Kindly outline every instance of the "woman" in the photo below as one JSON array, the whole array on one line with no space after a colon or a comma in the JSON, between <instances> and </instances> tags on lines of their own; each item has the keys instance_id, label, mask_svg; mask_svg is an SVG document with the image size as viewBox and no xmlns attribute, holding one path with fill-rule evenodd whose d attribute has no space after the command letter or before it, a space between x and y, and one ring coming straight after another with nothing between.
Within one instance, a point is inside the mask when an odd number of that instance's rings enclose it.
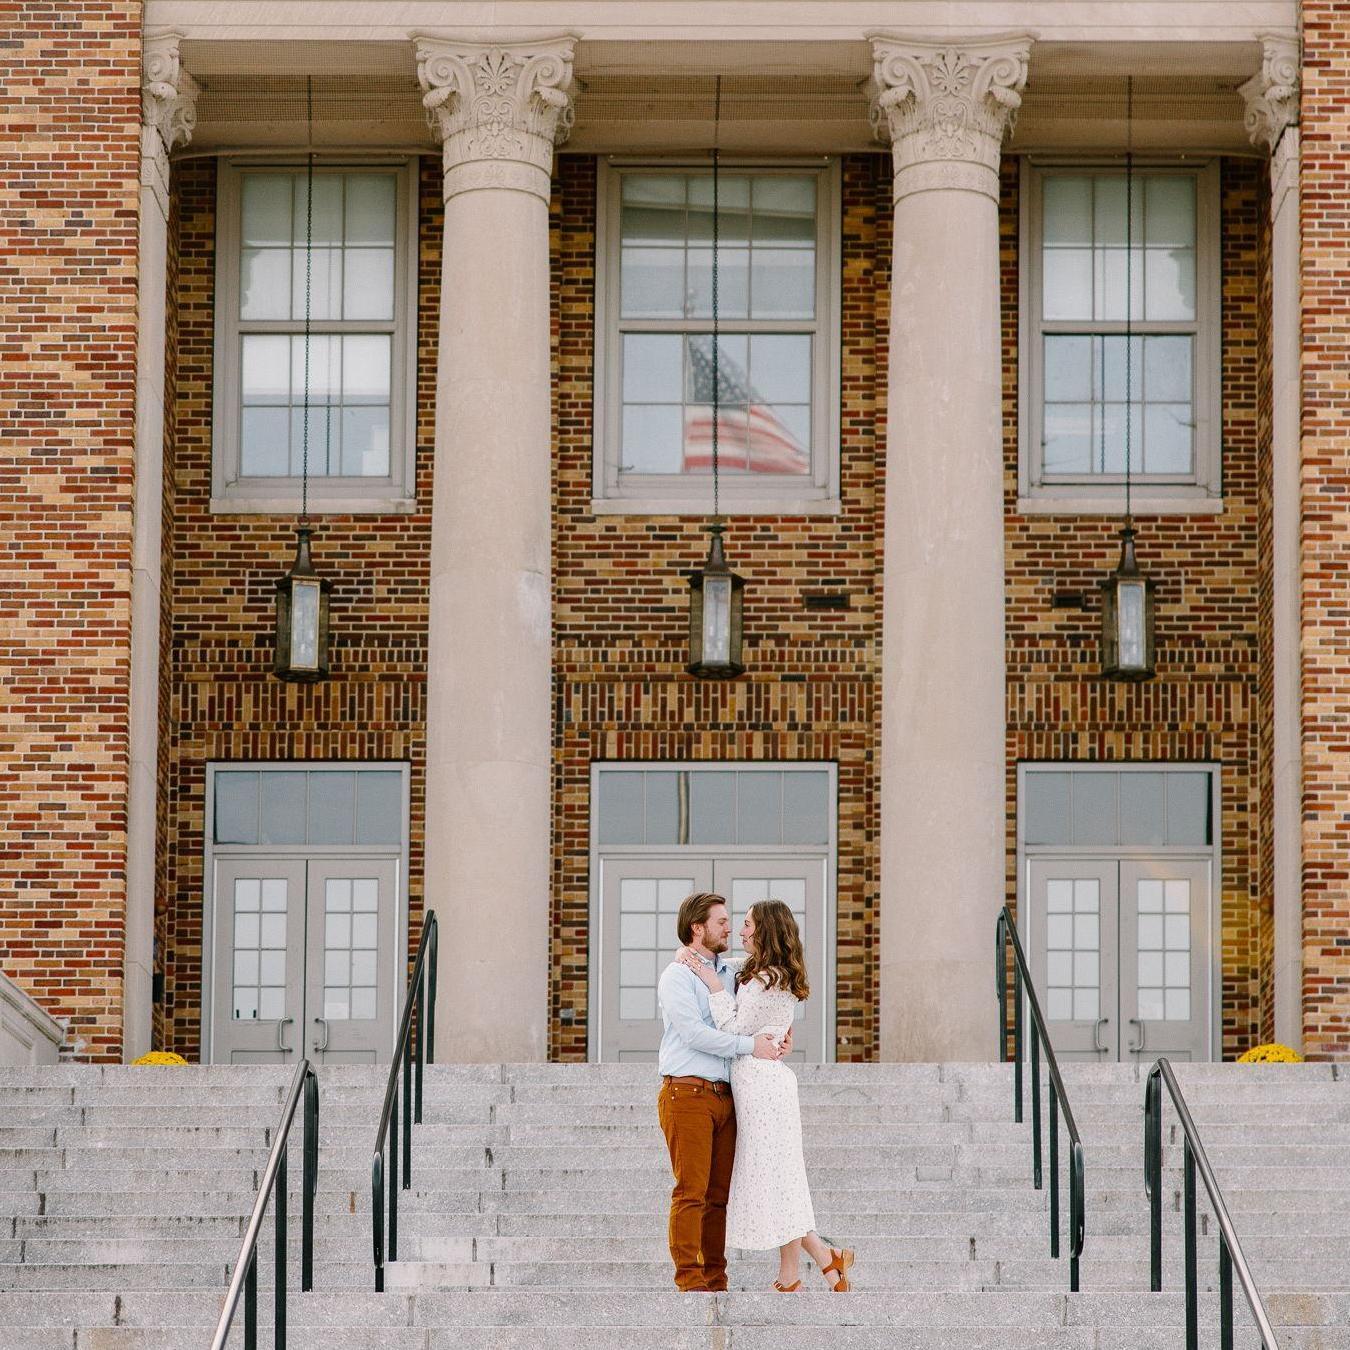
<instances>
[{"instance_id":1,"label":"woman","mask_svg":"<svg viewBox=\"0 0 1350 1350\"><path fill-rule=\"evenodd\" d=\"M828 1247L814 1230L814 1214L803 1160L797 1076L781 1061L757 1060L747 1056L732 1061L731 1082L737 1121L736 1151L727 1211L727 1246L758 1251L778 1247L781 1267L774 1288L785 1294L800 1289L799 1264L803 1247L816 1263L833 1292L847 1292L854 1251ZM791 1027L798 1003L809 995L800 935L790 908L779 900L764 900L751 907L739 935L748 957L736 977L736 996L724 991L715 972L685 947L676 959L696 972L708 988L710 1009L719 1028L747 1036L769 1031L781 1040Z\"/></svg>"}]
</instances>

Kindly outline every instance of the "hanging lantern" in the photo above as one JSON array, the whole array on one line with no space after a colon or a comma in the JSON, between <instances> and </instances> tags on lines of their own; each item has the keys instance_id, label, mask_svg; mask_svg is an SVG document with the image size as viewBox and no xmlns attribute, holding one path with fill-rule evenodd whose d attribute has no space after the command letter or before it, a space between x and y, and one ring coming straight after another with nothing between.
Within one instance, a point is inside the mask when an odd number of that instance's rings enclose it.
<instances>
[{"instance_id":1,"label":"hanging lantern","mask_svg":"<svg viewBox=\"0 0 1350 1350\"><path fill-rule=\"evenodd\" d=\"M722 538L725 526L717 522L707 528L712 537L708 557L702 569L689 575L690 599L690 660L686 669L696 676L711 678L731 678L743 673L742 648L742 629L743 579L731 571L725 559Z\"/></svg>"},{"instance_id":2,"label":"hanging lantern","mask_svg":"<svg viewBox=\"0 0 1350 1350\"><path fill-rule=\"evenodd\" d=\"M329 596L331 581L318 576L313 566L310 551L311 528L306 524L298 528L297 553L290 572L276 582L276 624L274 674L283 679L301 682L315 682L329 675Z\"/></svg>"},{"instance_id":3,"label":"hanging lantern","mask_svg":"<svg viewBox=\"0 0 1350 1350\"><path fill-rule=\"evenodd\" d=\"M1135 529L1128 523L1120 532L1122 548L1119 564L1113 573L1099 584L1102 591L1101 659L1103 675L1107 678L1122 681L1140 681L1152 678L1156 675L1154 649L1155 583L1140 571L1135 554Z\"/></svg>"}]
</instances>

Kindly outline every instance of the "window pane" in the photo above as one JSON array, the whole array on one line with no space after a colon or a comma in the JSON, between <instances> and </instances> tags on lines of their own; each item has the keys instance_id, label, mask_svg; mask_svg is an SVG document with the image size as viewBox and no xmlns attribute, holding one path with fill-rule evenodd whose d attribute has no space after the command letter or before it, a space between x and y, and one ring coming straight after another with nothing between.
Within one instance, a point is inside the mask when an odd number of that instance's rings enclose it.
<instances>
[{"instance_id":1,"label":"window pane","mask_svg":"<svg viewBox=\"0 0 1350 1350\"><path fill-rule=\"evenodd\" d=\"M1078 772L1073 774L1072 790L1074 823L1073 840L1074 844L1116 844L1117 838L1116 800L1117 777L1115 773Z\"/></svg>"},{"instance_id":2,"label":"window pane","mask_svg":"<svg viewBox=\"0 0 1350 1350\"><path fill-rule=\"evenodd\" d=\"M1043 239L1046 246L1089 246L1092 239L1092 191L1090 178L1064 175L1047 175L1043 181Z\"/></svg>"},{"instance_id":3,"label":"window pane","mask_svg":"<svg viewBox=\"0 0 1350 1350\"><path fill-rule=\"evenodd\" d=\"M394 771L369 771L357 773L356 842L362 844L401 843L402 797L402 775Z\"/></svg>"},{"instance_id":4,"label":"window pane","mask_svg":"<svg viewBox=\"0 0 1350 1350\"><path fill-rule=\"evenodd\" d=\"M670 318L683 317L685 310L684 251L677 249L649 248L626 246L622 249L621 268L622 313L625 317Z\"/></svg>"},{"instance_id":5,"label":"window pane","mask_svg":"<svg viewBox=\"0 0 1350 1350\"><path fill-rule=\"evenodd\" d=\"M643 776L640 772L602 771L598 776L598 835L600 844L644 843L643 817Z\"/></svg>"},{"instance_id":6,"label":"window pane","mask_svg":"<svg viewBox=\"0 0 1350 1350\"><path fill-rule=\"evenodd\" d=\"M685 178L675 174L624 174L622 181L621 231L623 242L658 243L682 246L685 236Z\"/></svg>"},{"instance_id":7,"label":"window pane","mask_svg":"<svg viewBox=\"0 0 1350 1350\"><path fill-rule=\"evenodd\" d=\"M679 403L682 399L684 339L681 334L625 334L622 340L623 362L623 399L624 403Z\"/></svg>"},{"instance_id":8,"label":"window pane","mask_svg":"<svg viewBox=\"0 0 1350 1350\"><path fill-rule=\"evenodd\" d=\"M754 179L752 194L752 232L755 245L814 245L816 234L816 201L815 180L811 177L785 177L768 175Z\"/></svg>"},{"instance_id":9,"label":"window pane","mask_svg":"<svg viewBox=\"0 0 1350 1350\"><path fill-rule=\"evenodd\" d=\"M1143 338L1144 387L1148 402L1190 403L1192 395L1193 338L1186 335L1160 335Z\"/></svg>"},{"instance_id":10,"label":"window pane","mask_svg":"<svg viewBox=\"0 0 1350 1350\"><path fill-rule=\"evenodd\" d=\"M388 407L349 407L341 410L341 473L350 476L385 477L390 473L389 461L390 420Z\"/></svg>"},{"instance_id":11,"label":"window pane","mask_svg":"<svg viewBox=\"0 0 1350 1350\"><path fill-rule=\"evenodd\" d=\"M261 843L300 844L305 843L306 773L270 771L261 774Z\"/></svg>"},{"instance_id":12,"label":"window pane","mask_svg":"<svg viewBox=\"0 0 1350 1350\"><path fill-rule=\"evenodd\" d=\"M809 403L812 385L812 337L808 334L755 334L749 338L749 366L751 401L767 403Z\"/></svg>"},{"instance_id":13,"label":"window pane","mask_svg":"<svg viewBox=\"0 0 1350 1350\"><path fill-rule=\"evenodd\" d=\"M350 844L353 840L354 812L354 773L323 771L310 774L309 791L309 843Z\"/></svg>"},{"instance_id":14,"label":"window pane","mask_svg":"<svg viewBox=\"0 0 1350 1350\"><path fill-rule=\"evenodd\" d=\"M291 179L289 175L264 173L243 175L241 186L241 237L244 247L291 245Z\"/></svg>"},{"instance_id":15,"label":"window pane","mask_svg":"<svg viewBox=\"0 0 1350 1350\"><path fill-rule=\"evenodd\" d=\"M718 844L734 842L735 820L735 772L701 771L690 773L690 844Z\"/></svg>"},{"instance_id":16,"label":"window pane","mask_svg":"<svg viewBox=\"0 0 1350 1350\"><path fill-rule=\"evenodd\" d=\"M645 842L652 844L673 844L679 842L679 782L681 775L676 772L648 772L643 776L645 780Z\"/></svg>"},{"instance_id":17,"label":"window pane","mask_svg":"<svg viewBox=\"0 0 1350 1350\"><path fill-rule=\"evenodd\" d=\"M1149 321L1192 321L1196 314L1196 274L1194 249L1168 249L1150 248L1144 254L1144 318Z\"/></svg>"},{"instance_id":18,"label":"window pane","mask_svg":"<svg viewBox=\"0 0 1350 1350\"><path fill-rule=\"evenodd\" d=\"M1144 443L1143 470L1148 473L1189 474L1192 468L1192 409L1190 404L1150 404L1144 410Z\"/></svg>"},{"instance_id":19,"label":"window pane","mask_svg":"<svg viewBox=\"0 0 1350 1350\"><path fill-rule=\"evenodd\" d=\"M310 315L313 320L341 319L342 281L344 266L343 251L337 247L321 247L316 244L307 256L306 249L302 246L293 250L291 274L291 318L302 322L305 312L305 292L307 283L310 291Z\"/></svg>"},{"instance_id":20,"label":"window pane","mask_svg":"<svg viewBox=\"0 0 1350 1350\"><path fill-rule=\"evenodd\" d=\"M1091 251L1086 249L1048 248L1044 252L1042 310L1046 320L1086 320L1093 316L1093 263Z\"/></svg>"},{"instance_id":21,"label":"window pane","mask_svg":"<svg viewBox=\"0 0 1350 1350\"><path fill-rule=\"evenodd\" d=\"M1083 402L1092 398L1093 384L1093 340L1090 336L1047 335L1044 340L1044 358L1045 372L1044 395L1047 402Z\"/></svg>"},{"instance_id":22,"label":"window pane","mask_svg":"<svg viewBox=\"0 0 1350 1350\"><path fill-rule=\"evenodd\" d=\"M1027 844L1061 844L1071 842L1069 802L1069 773L1056 771L1042 772L1029 772L1025 778L1025 812L1024 837Z\"/></svg>"},{"instance_id":23,"label":"window pane","mask_svg":"<svg viewBox=\"0 0 1350 1350\"><path fill-rule=\"evenodd\" d=\"M1156 845L1165 843L1163 774L1159 772L1121 773L1119 780L1120 804L1120 844L1125 845Z\"/></svg>"},{"instance_id":24,"label":"window pane","mask_svg":"<svg viewBox=\"0 0 1350 1350\"><path fill-rule=\"evenodd\" d=\"M1167 843L1172 844L1194 844L1207 845L1212 842L1210 775L1206 773L1182 773L1167 774Z\"/></svg>"},{"instance_id":25,"label":"window pane","mask_svg":"<svg viewBox=\"0 0 1350 1350\"><path fill-rule=\"evenodd\" d=\"M324 246L339 247L343 237L343 175L334 173L315 173L312 182L312 209L308 223L313 244L317 247ZM303 249L307 235L307 204L310 200L308 175L304 171L293 174L292 241Z\"/></svg>"},{"instance_id":26,"label":"window pane","mask_svg":"<svg viewBox=\"0 0 1350 1350\"><path fill-rule=\"evenodd\" d=\"M393 246L396 210L395 205L396 178L390 174L347 174L345 178L345 239L348 244L365 244Z\"/></svg>"},{"instance_id":27,"label":"window pane","mask_svg":"<svg viewBox=\"0 0 1350 1350\"><path fill-rule=\"evenodd\" d=\"M746 244L749 240L750 179L743 175L722 173L719 178L718 197L719 239L722 244ZM712 239L713 205L713 191L712 174L708 172L690 176L688 183L688 227L690 240L710 243Z\"/></svg>"},{"instance_id":28,"label":"window pane","mask_svg":"<svg viewBox=\"0 0 1350 1350\"><path fill-rule=\"evenodd\" d=\"M306 365L306 341L302 334L290 337L292 402L298 406L302 403L307 378L311 404L336 399L341 386L341 370L342 338L312 333L308 343L308 364Z\"/></svg>"},{"instance_id":29,"label":"window pane","mask_svg":"<svg viewBox=\"0 0 1350 1350\"><path fill-rule=\"evenodd\" d=\"M290 318L289 297L291 286L291 250L276 248L255 249L246 247L241 256L240 293L240 317L247 320L269 320Z\"/></svg>"},{"instance_id":30,"label":"window pane","mask_svg":"<svg viewBox=\"0 0 1350 1350\"><path fill-rule=\"evenodd\" d=\"M289 413L286 408L246 407L241 410L241 456L240 471L243 476L286 476L289 472Z\"/></svg>"},{"instance_id":31,"label":"window pane","mask_svg":"<svg viewBox=\"0 0 1350 1350\"><path fill-rule=\"evenodd\" d=\"M1093 410L1090 404L1057 403L1047 402L1044 407L1044 431L1043 452L1044 470L1046 474L1090 472L1093 466L1092 445Z\"/></svg>"},{"instance_id":32,"label":"window pane","mask_svg":"<svg viewBox=\"0 0 1350 1350\"><path fill-rule=\"evenodd\" d=\"M241 339L242 391L244 404L283 404L288 400L290 392L288 350L291 339L284 335L245 335Z\"/></svg>"},{"instance_id":33,"label":"window pane","mask_svg":"<svg viewBox=\"0 0 1350 1350\"><path fill-rule=\"evenodd\" d=\"M788 844L827 844L829 836L829 786L828 773L821 771L799 771L783 773L783 843Z\"/></svg>"},{"instance_id":34,"label":"window pane","mask_svg":"<svg viewBox=\"0 0 1350 1350\"><path fill-rule=\"evenodd\" d=\"M1149 246L1193 247L1195 243L1195 180L1187 175L1145 176L1142 184L1145 206L1145 223L1146 241Z\"/></svg>"},{"instance_id":35,"label":"window pane","mask_svg":"<svg viewBox=\"0 0 1350 1350\"><path fill-rule=\"evenodd\" d=\"M739 772L737 776L737 842L741 844L778 844L782 842L782 784L784 775L776 772Z\"/></svg>"},{"instance_id":36,"label":"window pane","mask_svg":"<svg viewBox=\"0 0 1350 1350\"><path fill-rule=\"evenodd\" d=\"M348 250L345 256L343 304L342 314L345 319L389 320L394 316L394 253L392 249L362 248Z\"/></svg>"},{"instance_id":37,"label":"window pane","mask_svg":"<svg viewBox=\"0 0 1350 1350\"><path fill-rule=\"evenodd\" d=\"M684 415L681 406L659 405L629 405L623 409L620 472L627 473L679 474L683 471Z\"/></svg>"},{"instance_id":38,"label":"window pane","mask_svg":"<svg viewBox=\"0 0 1350 1350\"><path fill-rule=\"evenodd\" d=\"M815 310L815 254L813 249L766 249L756 248L753 253L751 288L751 316L757 319L813 318Z\"/></svg>"},{"instance_id":39,"label":"window pane","mask_svg":"<svg viewBox=\"0 0 1350 1350\"><path fill-rule=\"evenodd\" d=\"M719 316L724 319L746 318L749 314L750 252L747 248L723 245L718 248L719 266ZM688 296L686 312L689 317L710 318L712 311L712 248L690 248L688 256Z\"/></svg>"},{"instance_id":40,"label":"window pane","mask_svg":"<svg viewBox=\"0 0 1350 1350\"><path fill-rule=\"evenodd\" d=\"M241 772L229 771L216 774L215 781L214 839L217 844L254 844L258 842L258 774L254 772Z\"/></svg>"},{"instance_id":41,"label":"window pane","mask_svg":"<svg viewBox=\"0 0 1350 1350\"><path fill-rule=\"evenodd\" d=\"M390 395L391 338L385 334L346 335L342 338L341 397L345 403L388 403Z\"/></svg>"}]
</instances>

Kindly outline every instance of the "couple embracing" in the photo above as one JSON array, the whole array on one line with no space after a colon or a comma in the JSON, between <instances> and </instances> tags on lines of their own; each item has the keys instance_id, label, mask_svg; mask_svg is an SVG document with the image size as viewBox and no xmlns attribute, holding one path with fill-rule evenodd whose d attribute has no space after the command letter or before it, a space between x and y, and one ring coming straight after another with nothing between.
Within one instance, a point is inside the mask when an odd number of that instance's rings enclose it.
<instances>
[{"instance_id":1,"label":"couple embracing","mask_svg":"<svg viewBox=\"0 0 1350 1350\"><path fill-rule=\"evenodd\" d=\"M809 993L800 937L792 912L782 901L766 900L753 905L739 934L748 958L737 972L723 960L732 927L724 897L699 892L684 900L676 920L681 949L660 978L658 992L664 1026L659 1058L658 1118L668 1145L674 1177L668 1239L679 1289L716 1292L727 1288L725 1247L779 1251L778 1292L791 1293L800 1289L799 1260L804 1248L835 1292L847 1292L854 1252L828 1247L817 1234L803 1157L797 1079L784 1060L792 1045L792 1024L797 1006Z\"/></svg>"}]
</instances>

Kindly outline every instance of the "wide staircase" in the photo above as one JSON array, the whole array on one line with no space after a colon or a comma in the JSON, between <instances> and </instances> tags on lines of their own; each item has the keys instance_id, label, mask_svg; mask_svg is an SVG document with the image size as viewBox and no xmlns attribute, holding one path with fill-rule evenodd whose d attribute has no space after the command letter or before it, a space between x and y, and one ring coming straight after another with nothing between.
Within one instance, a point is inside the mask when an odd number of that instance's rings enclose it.
<instances>
[{"instance_id":1,"label":"wide staircase","mask_svg":"<svg viewBox=\"0 0 1350 1350\"><path fill-rule=\"evenodd\" d=\"M299 1146L290 1169L292 1263L288 1345L297 1350L609 1350L804 1350L936 1347L1137 1350L1184 1346L1180 1152L1170 1103L1164 1105L1164 1293L1149 1291L1149 1213L1142 1176L1143 1079L1136 1066L1064 1066L1064 1081L1085 1142L1087 1194L1081 1293L1069 1294L1068 1261L1049 1258L1048 1188L1032 1189L1030 1088L1025 1123L1013 1124L1011 1065L815 1065L799 1068L807 1157L819 1227L833 1242L856 1247L855 1293L833 1296L808 1265L801 1294L773 1293L774 1258L763 1254L733 1258L728 1294L683 1296L672 1289L664 1238L670 1175L655 1118L655 1078L650 1065L427 1066L423 1123L414 1127L412 1189L400 1193L398 1262L388 1266L387 1293L372 1292L370 1165L386 1070L346 1067L320 1069L321 1137L313 1293L299 1294ZM0 1340L8 1350L207 1350L291 1074L287 1068L62 1068L0 1071ZM1176 1066L1283 1348L1350 1350L1350 1077L1331 1066ZM1199 1270L1206 1292L1218 1285L1217 1237L1202 1189ZM272 1239L258 1248L262 1304L259 1345L271 1346ZM1219 1346L1218 1295L1200 1294L1201 1344ZM1239 1291L1236 1345L1259 1344ZM228 1344L243 1347L242 1314ZM1060 1194L1067 1229L1068 1176Z\"/></svg>"}]
</instances>

